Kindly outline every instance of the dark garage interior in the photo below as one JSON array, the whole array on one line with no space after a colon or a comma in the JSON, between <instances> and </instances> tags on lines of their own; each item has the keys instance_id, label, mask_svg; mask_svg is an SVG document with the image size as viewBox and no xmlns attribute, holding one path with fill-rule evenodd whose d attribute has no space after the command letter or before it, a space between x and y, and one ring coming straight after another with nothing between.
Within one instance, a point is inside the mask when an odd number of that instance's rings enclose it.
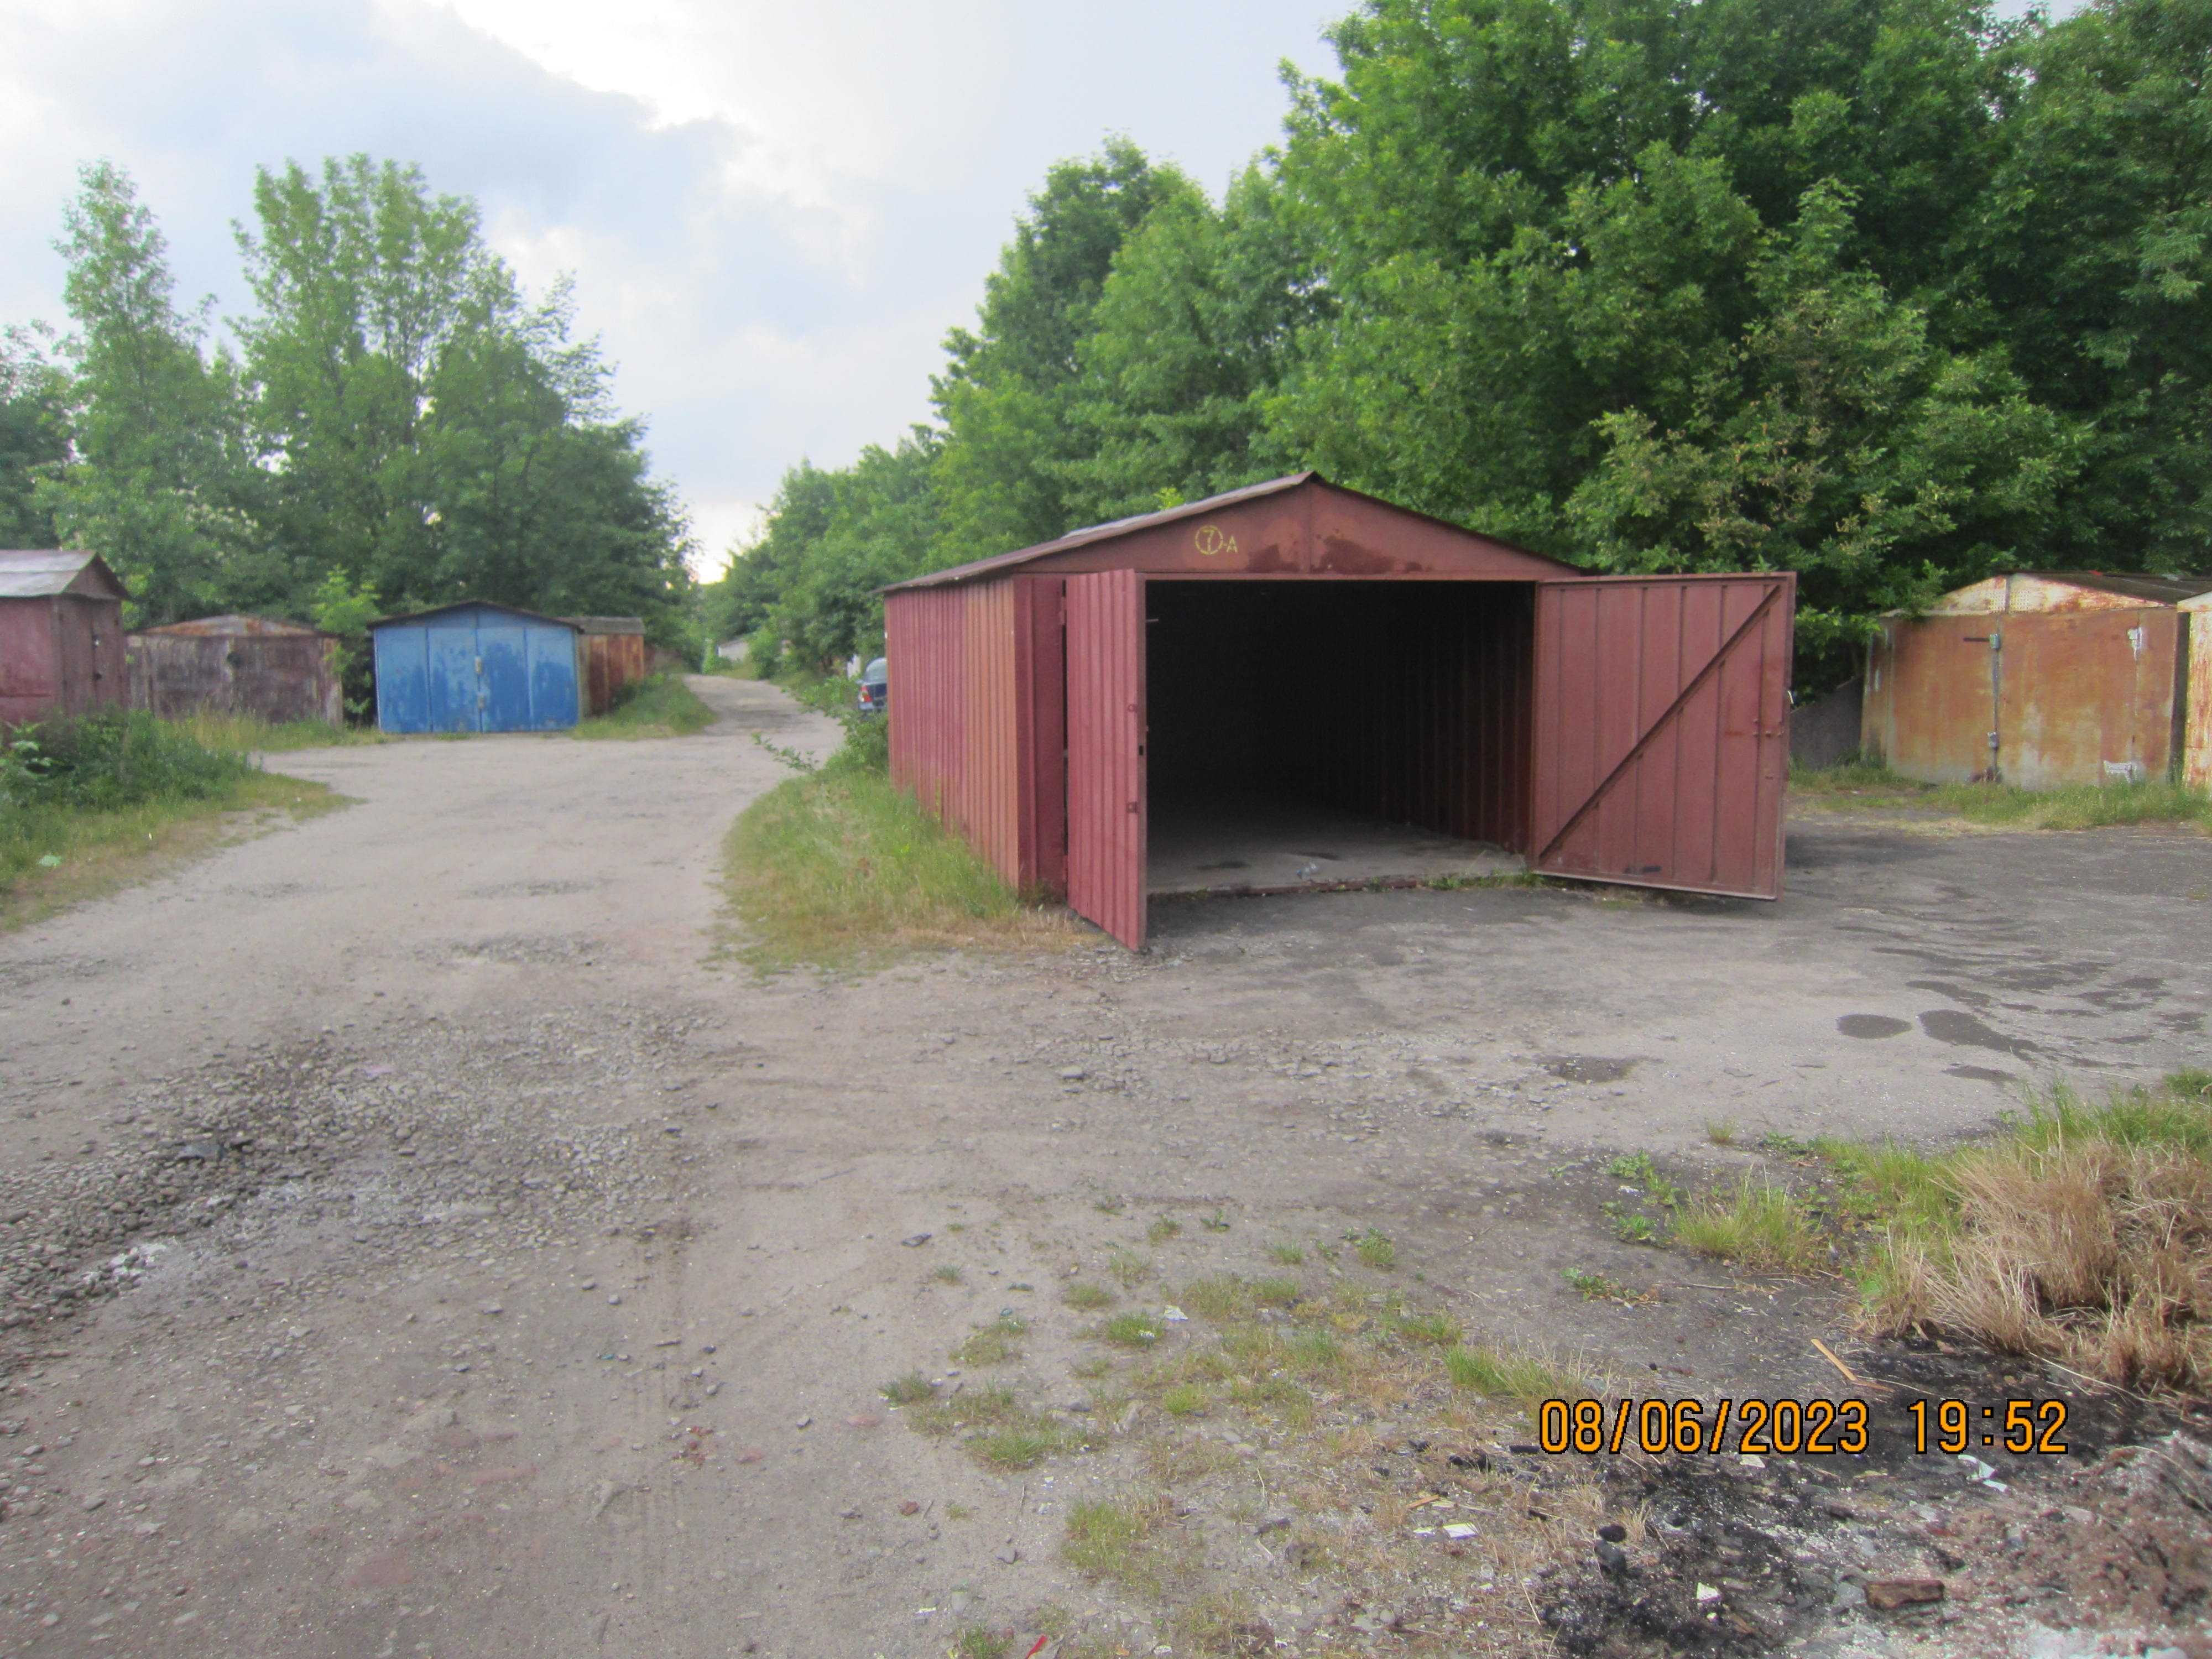
<instances>
[{"instance_id":1,"label":"dark garage interior","mask_svg":"<svg viewBox=\"0 0 2212 1659\"><path fill-rule=\"evenodd\" d=\"M1518 868L1528 826L1533 592L1521 582L1153 578L1146 586L1151 890L1157 893L1418 878Z\"/></svg>"}]
</instances>

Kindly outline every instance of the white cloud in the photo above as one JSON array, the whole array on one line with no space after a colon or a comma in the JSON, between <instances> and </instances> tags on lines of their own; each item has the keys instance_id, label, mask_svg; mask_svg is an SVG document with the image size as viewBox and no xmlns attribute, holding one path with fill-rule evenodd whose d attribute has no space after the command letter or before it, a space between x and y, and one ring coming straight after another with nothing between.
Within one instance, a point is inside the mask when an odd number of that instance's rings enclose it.
<instances>
[{"instance_id":1,"label":"white cloud","mask_svg":"<svg viewBox=\"0 0 2212 1659\"><path fill-rule=\"evenodd\" d=\"M253 168L361 151L421 163L434 187L476 198L489 238L534 290L573 272L582 331L599 335L618 368L617 398L647 416L656 466L685 496L708 562L752 530L784 467L804 456L833 466L927 416L927 381L945 328L968 319L1013 216L1050 163L1121 130L1217 187L1279 128L1278 58L1322 63L1318 27L1351 0L1100 0L1042 6L1008 0L635 1L620 8L556 0L14 0L0 10L0 321L62 318L59 262L49 246L82 161L106 155L130 170L167 234L183 298L213 290L229 315L246 307L229 225L251 216Z\"/></svg>"}]
</instances>

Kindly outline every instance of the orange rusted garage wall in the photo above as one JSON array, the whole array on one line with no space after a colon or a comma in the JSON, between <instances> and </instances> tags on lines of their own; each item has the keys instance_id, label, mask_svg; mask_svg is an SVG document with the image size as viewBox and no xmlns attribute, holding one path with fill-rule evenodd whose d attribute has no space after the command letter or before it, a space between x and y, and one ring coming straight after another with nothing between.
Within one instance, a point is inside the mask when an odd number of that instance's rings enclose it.
<instances>
[{"instance_id":1,"label":"orange rusted garage wall","mask_svg":"<svg viewBox=\"0 0 2212 1659\"><path fill-rule=\"evenodd\" d=\"M1025 879L1021 817L1016 581L1011 577L960 586L895 592L885 602L891 778L972 845L1009 884L1019 887Z\"/></svg>"},{"instance_id":2,"label":"orange rusted garage wall","mask_svg":"<svg viewBox=\"0 0 2212 1659\"><path fill-rule=\"evenodd\" d=\"M2185 601L2179 608L2184 622L2182 643L2184 692L2183 744L2180 773L2185 781L2200 788L2212 789L2212 593Z\"/></svg>"},{"instance_id":3,"label":"orange rusted garage wall","mask_svg":"<svg viewBox=\"0 0 2212 1659\"><path fill-rule=\"evenodd\" d=\"M1934 783L1991 779L2032 789L2168 775L2177 755L2180 620L2171 605L2088 610L2015 611L1887 619L1870 655L1863 730L1866 749L1904 775Z\"/></svg>"}]
</instances>

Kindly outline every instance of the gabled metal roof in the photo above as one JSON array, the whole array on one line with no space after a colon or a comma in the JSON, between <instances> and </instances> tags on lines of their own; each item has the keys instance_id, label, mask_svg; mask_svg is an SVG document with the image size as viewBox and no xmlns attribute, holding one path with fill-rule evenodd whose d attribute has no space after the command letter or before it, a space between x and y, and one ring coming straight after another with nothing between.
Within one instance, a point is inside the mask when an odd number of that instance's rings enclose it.
<instances>
[{"instance_id":1,"label":"gabled metal roof","mask_svg":"<svg viewBox=\"0 0 2212 1659\"><path fill-rule=\"evenodd\" d=\"M2075 571L2020 571L2016 574L2156 603L2174 604L2212 592L2212 576L2172 577L2136 574L2115 574Z\"/></svg>"},{"instance_id":2,"label":"gabled metal roof","mask_svg":"<svg viewBox=\"0 0 2212 1659\"><path fill-rule=\"evenodd\" d=\"M0 599L20 599L58 596L73 591L86 592L79 580L90 574L105 588L101 597L128 598L127 592L110 568L94 553L54 550L0 550Z\"/></svg>"},{"instance_id":3,"label":"gabled metal roof","mask_svg":"<svg viewBox=\"0 0 2212 1659\"><path fill-rule=\"evenodd\" d=\"M1237 489L1173 507L1081 528L1057 538L893 584L880 591L887 592L954 584L1052 556L1186 519L1206 515L1228 507L1285 492L1311 483L1364 500L1398 514L1441 526L1461 535L1477 535L1461 526L1331 483L1316 471L1306 471ZM1570 567L1486 535L1482 539L1547 563L1557 564L1563 574L1583 574Z\"/></svg>"},{"instance_id":4,"label":"gabled metal roof","mask_svg":"<svg viewBox=\"0 0 2212 1659\"><path fill-rule=\"evenodd\" d=\"M392 615L374 619L366 625L370 631L399 623L416 621L464 609L475 608L490 609L539 622L567 628L575 631L583 631L575 619L547 615L495 601L468 599L412 612Z\"/></svg>"},{"instance_id":5,"label":"gabled metal roof","mask_svg":"<svg viewBox=\"0 0 2212 1659\"><path fill-rule=\"evenodd\" d=\"M203 637L261 636L337 638L341 636L297 621L235 613L183 621L137 630L142 635Z\"/></svg>"}]
</instances>

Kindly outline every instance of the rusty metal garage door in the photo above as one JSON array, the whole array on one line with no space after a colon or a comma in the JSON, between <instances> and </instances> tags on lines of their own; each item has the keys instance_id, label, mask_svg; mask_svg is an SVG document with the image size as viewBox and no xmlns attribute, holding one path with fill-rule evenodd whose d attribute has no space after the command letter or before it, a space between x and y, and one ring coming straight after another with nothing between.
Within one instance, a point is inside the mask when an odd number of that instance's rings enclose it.
<instances>
[{"instance_id":1,"label":"rusty metal garage door","mask_svg":"<svg viewBox=\"0 0 2212 1659\"><path fill-rule=\"evenodd\" d=\"M1782 574L1613 578L1540 584L1536 611L1531 868L1587 879L1766 899L1780 897L1795 576Z\"/></svg>"},{"instance_id":2,"label":"rusty metal garage door","mask_svg":"<svg viewBox=\"0 0 2212 1659\"><path fill-rule=\"evenodd\" d=\"M1066 580L1065 652L1066 684L1067 892L1070 907L1132 950L1142 948L1146 937L1147 830L1146 744L1146 646L1143 574L1127 569L1070 576Z\"/></svg>"}]
</instances>

